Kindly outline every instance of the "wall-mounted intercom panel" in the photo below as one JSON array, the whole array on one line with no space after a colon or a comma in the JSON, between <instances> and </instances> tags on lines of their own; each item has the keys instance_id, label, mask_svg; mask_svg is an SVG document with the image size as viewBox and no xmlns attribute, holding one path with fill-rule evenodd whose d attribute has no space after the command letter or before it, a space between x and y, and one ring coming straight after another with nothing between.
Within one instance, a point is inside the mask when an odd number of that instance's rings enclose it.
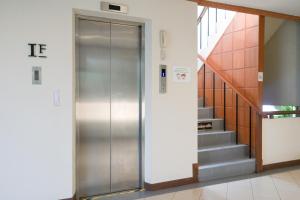
<instances>
[{"instance_id":1,"label":"wall-mounted intercom panel","mask_svg":"<svg viewBox=\"0 0 300 200\"><path fill-rule=\"evenodd\" d=\"M32 84L36 85L40 85L42 82L41 75L42 77L42 68L40 67L35 66L33 67L32 68Z\"/></svg>"},{"instance_id":2,"label":"wall-mounted intercom panel","mask_svg":"<svg viewBox=\"0 0 300 200\"><path fill-rule=\"evenodd\" d=\"M110 12L114 12L126 14L128 13L128 6L119 4L112 3L106 2L101 2L101 10Z\"/></svg>"},{"instance_id":3,"label":"wall-mounted intercom panel","mask_svg":"<svg viewBox=\"0 0 300 200\"><path fill-rule=\"evenodd\" d=\"M160 32L160 47L162 48L166 48L167 46L167 36L166 31L162 30Z\"/></svg>"},{"instance_id":4,"label":"wall-mounted intercom panel","mask_svg":"<svg viewBox=\"0 0 300 200\"><path fill-rule=\"evenodd\" d=\"M162 95L163 94L167 92L167 66L165 65L160 65L159 70L159 91Z\"/></svg>"},{"instance_id":5,"label":"wall-mounted intercom panel","mask_svg":"<svg viewBox=\"0 0 300 200\"><path fill-rule=\"evenodd\" d=\"M166 31L162 30L160 32L160 47L161 51L160 52L160 56L161 60L165 60L166 58L166 54L167 40L167 36Z\"/></svg>"}]
</instances>

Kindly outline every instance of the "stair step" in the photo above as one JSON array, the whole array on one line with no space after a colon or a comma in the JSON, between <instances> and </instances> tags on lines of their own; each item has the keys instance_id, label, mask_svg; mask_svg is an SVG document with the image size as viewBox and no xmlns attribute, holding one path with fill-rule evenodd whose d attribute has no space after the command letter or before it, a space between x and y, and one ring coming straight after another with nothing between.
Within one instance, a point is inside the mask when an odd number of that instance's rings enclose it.
<instances>
[{"instance_id":1,"label":"stair step","mask_svg":"<svg viewBox=\"0 0 300 200\"><path fill-rule=\"evenodd\" d=\"M203 97L198 97L198 107L203 107Z\"/></svg>"},{"instance_id":2,"label":"stair step","mask_svg":"<svg viewBox=\"0 0 300 200\"><path fill-rule=\"evenodd\" d=\"M202 119L213 118L213 108L211 107L199 107L198 110L198 119Z\"/></svg>"},{"instance_id":3,"label":"stair step","mask_svg":"<svg viewBox=\"0 0 300 200\"><path fill-rule=\"evenodd\" d=\"M236 143L236 136L235 132L231 131L215 131L201 132L201 130L198 134L198 148L201 148L224 145L232 145Z\"/></svg>"},{"instance_id":4,"label":"stair step","mask_svg":"<svg viewBox=\"0 0 300 200\"><path fill-rule=\"evenodd\" d=\"M200 165L198 171L199 169L199 175L198 177L199 181L208 181L218 179L231 177L243 175L251 174L255 172L255 159L239 159L241 160L237 160L226 162L216 164L204 165Z\"/></svg>"},{"instance_id":5,"label":"stair step","mask_svg":"<svg viewBox=\"0 0 300 200\"><path fill-rule=\"evenodd\" d=\"M247 158L249 154L249 152L248 145L240 144L236 145L234 145L218 146L206 148L200 148L198 151L198 162L202 165L213 164L230 161Z\"/></svg>"},{"instance_id":6,"label":"stair step","mask_svg":"<svg viewBox=\"0 0 300 200\"><path fill-rule=\"evenodd\" d=\"M198 129L200 132L213 131L223 130L224 125L223 122L224 120L220 118L213 118L215 119L211 118L204 118L202 119L198 119L198 128L200 124L201 125L208 123L209 123L213 126L212 127L211 129L206 129L200 130Z\"/></svg>"}]
</instances>

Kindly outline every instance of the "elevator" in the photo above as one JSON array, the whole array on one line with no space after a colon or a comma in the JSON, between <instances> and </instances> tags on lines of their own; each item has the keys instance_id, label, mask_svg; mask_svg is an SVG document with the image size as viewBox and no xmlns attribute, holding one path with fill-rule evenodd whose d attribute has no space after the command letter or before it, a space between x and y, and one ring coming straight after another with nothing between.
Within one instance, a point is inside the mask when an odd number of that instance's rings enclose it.
<instances>
[{"instance_id":1,"label":"elevator","mask_svg":"<svg viewBox=\"0 0 300 200\"><path fill-rule=\"evenodd\" d=\"M76 179L77 195L79 198L99 195L103 195L138 189L142 188L142 134L143 116L142 112L143 98L143 27L139 24L108 20L104 19L97 19L77 16L76 21L76 33L75 37L76 47L75 54L76 52Z\"/></svg>"}]
</instances>

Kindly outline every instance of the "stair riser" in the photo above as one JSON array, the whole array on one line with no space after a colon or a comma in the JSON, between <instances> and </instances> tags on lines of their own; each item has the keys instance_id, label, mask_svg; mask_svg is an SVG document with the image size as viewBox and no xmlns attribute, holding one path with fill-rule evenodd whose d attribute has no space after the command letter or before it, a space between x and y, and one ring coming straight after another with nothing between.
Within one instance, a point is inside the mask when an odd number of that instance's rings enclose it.
<instances>
[{"instance_id":1,"label":"stair riser","mask_svg":"<svg viewBox=\"0 0 300 200\"><path fill-rule=\"evenodd\" d=\"M243 163L234 164L226 166L216 167L208 168L199 170L199 174L198 178L200 182L214 180L218 179L231 177L243 175L251 174L255 172L255 162L256 161L252 160L251 161Z\"/></svg>"},{"instance_id":2,"label":"stair riser","mask_svg":"<svg viewBox=\"0 0 300 200\"><path fill-rule=\"evenodd\" d=\"M212 146L224 145L235 144L236 142L236 134L232 132L227 132L225 133L221 133L223 134L217 133L213 133L202 135L198 135L198 148L200 148Z\"/></svg>"},{"instance_id":3,"label":"stair riser","mask_svg":"<svg viewBox=\"0 0 300 200\"><path fill-rule=\"evenodd\" d=\"M213 163L226 162L239 159L247 158L248 156L248 147L246 146L237 146L233 148L227 148L215 150L210 151L198 152L198 161L200 165L211 164Z\"/></svg>"},{"instance_id":4,"label":"stair riser","mask_svg":"<svg viewBox=\"0 0 300 200\"><path fill-rule=\"evenodd\" d=\"M212 129L204 130L200 130L200 132L213 131L215 131L224 130L223 125L223 120L213 120L212 123Z\"/></svg>"},{"instance_id":5,"label":"stair riser","mask_svg":"<svg viewBox=\"0 0 300 200\"><path fill-rule=\"evenodd\" d=\"M198 97L198 107L203 107L203 97Z\"/></svg>"},{"instance_id":6,"label":"stair riser","mask_svg":"<svg viewBox=\"0 0 300 200\"><path fill-rule=\"evenodd\" d=\"M211 108L199 108L198 111L198 119L208 119L213 118L213 109Z\"/></svg>"}]
</instances>

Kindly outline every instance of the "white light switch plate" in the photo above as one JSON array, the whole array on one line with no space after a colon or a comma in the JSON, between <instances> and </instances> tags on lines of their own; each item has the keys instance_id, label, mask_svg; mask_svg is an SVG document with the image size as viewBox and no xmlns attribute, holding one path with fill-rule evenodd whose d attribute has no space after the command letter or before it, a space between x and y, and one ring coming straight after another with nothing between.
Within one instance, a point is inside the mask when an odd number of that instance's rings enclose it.
<instances>
[{"instance_id":1,"label":"white light switch plate","mask_svg":"<svg viewBox=\"0 0 300 200\"><path fill-rule=\"evenodd\" d=\"M263 72L258 72L258 80L259 82L263 82Z\"/></svg>"},{"instance_id":2,"label":"white light switch plate","mask_svg":"<svg viewBox=\"0 0 300 200\"><path fill-rule=\"evenodd\" d=\"M60 92L59 90L55 90L54 92L53 90L53 102L54 106L60 106L61 105Z\"/></svg>"}]
</instances>

